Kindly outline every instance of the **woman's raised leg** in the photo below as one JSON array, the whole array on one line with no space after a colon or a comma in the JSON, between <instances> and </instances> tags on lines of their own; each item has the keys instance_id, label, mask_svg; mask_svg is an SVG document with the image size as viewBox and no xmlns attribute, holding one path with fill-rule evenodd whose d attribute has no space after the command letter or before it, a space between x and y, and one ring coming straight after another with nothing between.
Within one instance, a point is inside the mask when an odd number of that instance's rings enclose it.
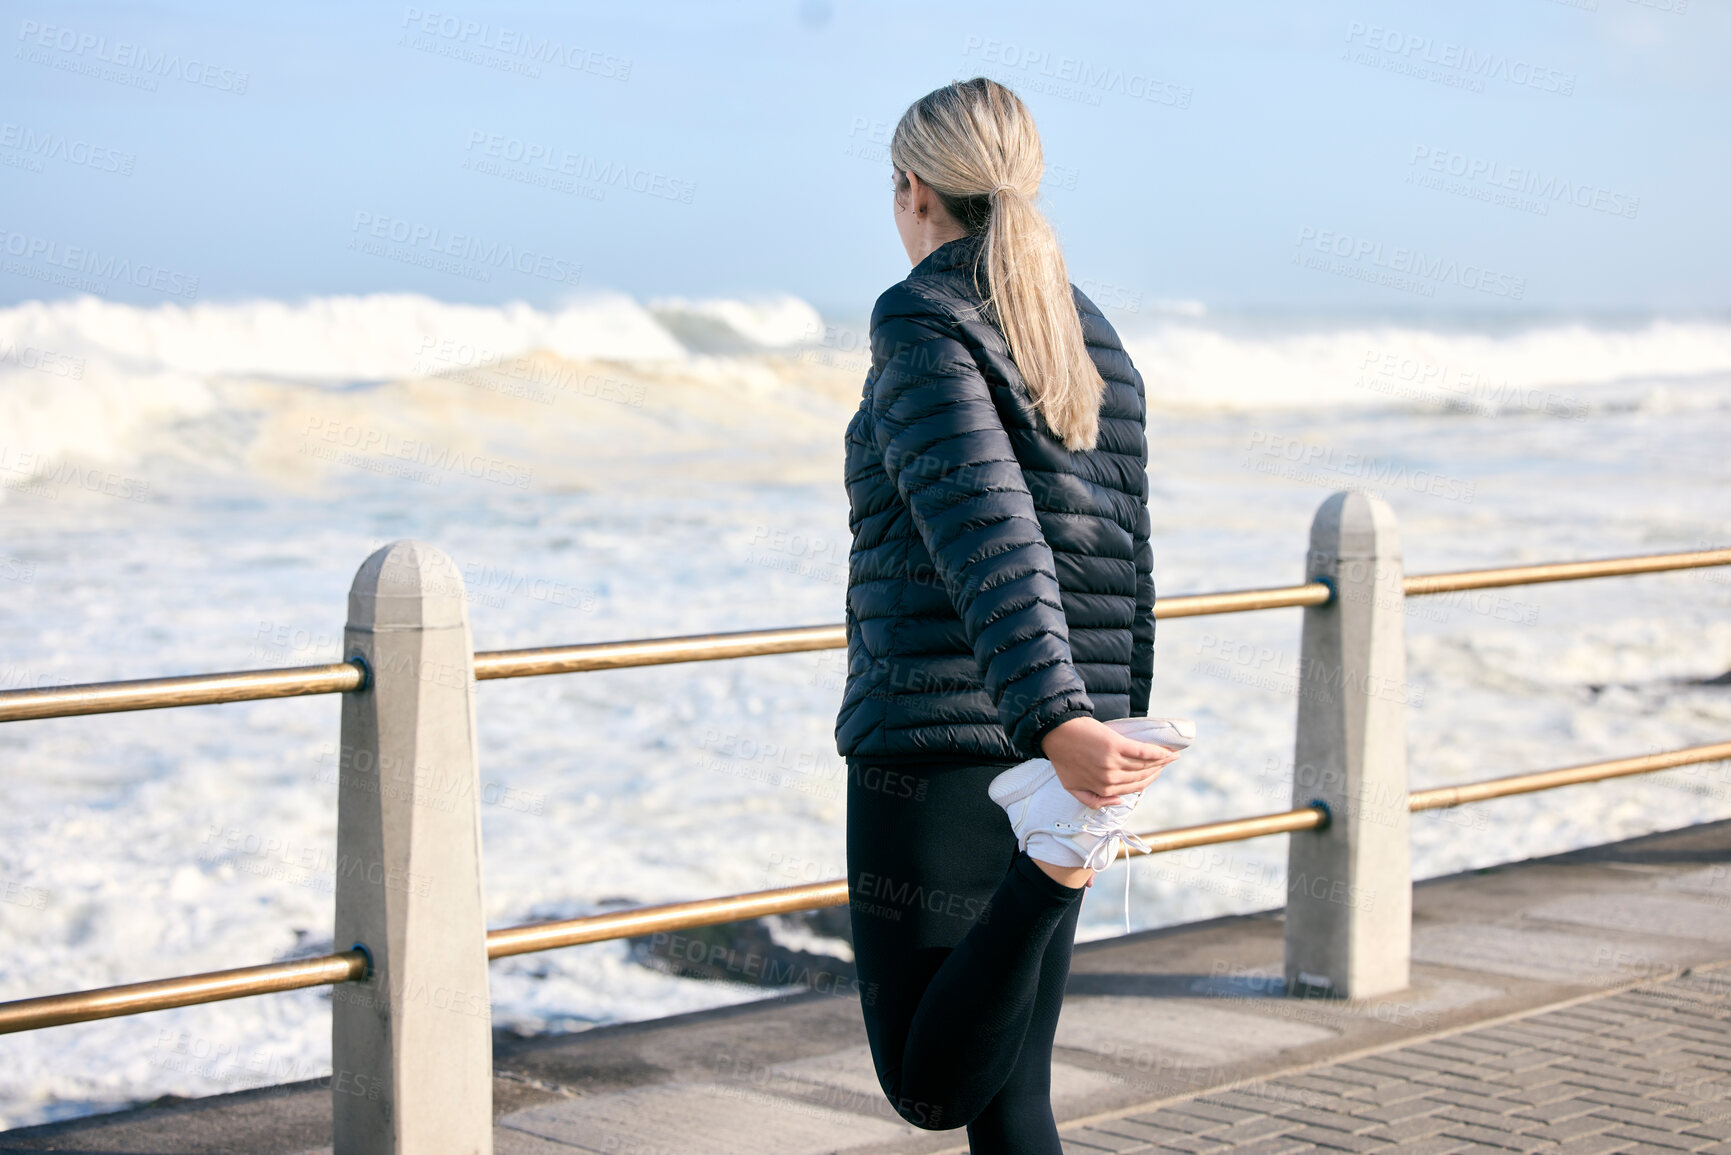
<instances>
[{"instance_id":1,"label":"woman's raised leg","mask_svg":"<svg viewBox=\"0 0 1731 1155\"><path fill-rule=\"evenodd\" d=\"M1042 987L1042 970L1053 940L1061 938L1066 965L1083 889L1060 885L1017 849L1006 818L984 789L1003 766L876 766L855 761L849 765L848 846L851 912L864 1015L880 1082L899 1114L919 1127L941 1129L965 1126L988 1109L1017 1071L1025 1036L1053 995L1050 981ZM1062 978L1058 977L1055 997L1061 1002ZM1009 1147L1005 1151L1049 1149Z\"/></svg>"}]
</instances>

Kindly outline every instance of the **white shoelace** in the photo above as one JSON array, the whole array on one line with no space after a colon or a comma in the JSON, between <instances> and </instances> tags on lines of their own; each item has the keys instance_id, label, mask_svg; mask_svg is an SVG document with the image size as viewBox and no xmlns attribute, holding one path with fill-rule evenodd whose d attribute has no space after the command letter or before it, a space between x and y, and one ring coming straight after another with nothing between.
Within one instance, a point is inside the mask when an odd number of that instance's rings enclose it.
<instances>
[{"instance_id":1,"label":"white shoelace","mask_svg":"<svg viewBox=\"0 0 1731 1155\"><path fill-rule=\"evenodd\" d=\"M1103 871L1116 860L1122 849L1131 848L1147 854L1151 848L1142 837L1126 829L1124 824L1134 807L1119 805L1092 810L1080 829L1081 833L1094 836L1099 839L1086 856L1084 864L1096 872ZM1125 871L1125 922L1126 934L1130 929L1129 905L1130 895L1130 871Z\"/></svg>"}]
</instances>

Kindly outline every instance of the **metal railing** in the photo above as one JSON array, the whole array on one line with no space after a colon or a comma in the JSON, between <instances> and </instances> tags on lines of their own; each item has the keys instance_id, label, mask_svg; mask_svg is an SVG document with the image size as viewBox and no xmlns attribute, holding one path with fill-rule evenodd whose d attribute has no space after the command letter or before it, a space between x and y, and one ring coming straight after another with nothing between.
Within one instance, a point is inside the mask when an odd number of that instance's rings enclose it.
<instances>
[{"instance_id":1,"label":"metal railing","mask_svg":"<svg viewBox=\"0 0 1731 1155\"><path fill-rule=\"evenodd\" d=\"M366 954L353 950L296 960L0 1003L0 1034L4 1034L250 996L362 980L368 975ZM488 959L843 905L848 901L847 881L837 880L497 929L486 934ZM1731 742L1725 742L1410 792L1407 809L1416 812L1731 758ZM1145 833L1148 852L1126 848L1119 856L1125 858L1320 828L1330 820L1325 809L1316 806Z\"/></svg>"},{"instance_id":2,"label":"metal railing","mask_svg":"<svg viewBox=\"0 0 1731 1155\"><path fill-rule=\"evenodd\" d=\"M366 687L365 667L352 661L305 666L0 691L0 722L6 722L349 692ZM474 654L474 678L480 681L838 649L846 646L844 625L829 625L482 652ZM1625 576L1731 564L1731 548L1407 576L1402 593L1413 596L1610 576ZM1332 592L1326 583L1311 582L1293 586L1178 596L1157 600L1153 617L1167 619L1327 604Z\"/></svg>"},{"instance_id":3,"label":"metal railing","mask_svg":"<svg viewBox=\"0 0 1731 1155\"><path fill-rule=\"evenodd\" d=\"M360 979L367 973L362 953L349 952L0 1004L0 1034ZM276 670L235 672L0 692L0 722L344 692L366 685L364 666L346 662ZM844 627L835 625L483 652L474 654L475 680L537 676L844 648ZM494 930L486 935L489 959L557 948L846 904L846 880L833 881ZM1405 576L1402 591L1407 596L1731 565L1730 549ZM1519 793L1730 758L1731 742L1419 791L1408 795L1411 811L1430 810ZM1293 586L1172 597L1156 602L1155 617L1166 619L1327 604L1332 590L1322 581ZM1316 828L1327 820L1323 809L1306 808L1143 834L1153 853Z\"/></svg>"},{"instance_id":4,"label":"metal railing","mask_svg":"<svg viewBox=\"0 0 1731 1155\"><path fill-rule=\"evenodd\" d=\"M295 989L367 981L373 977L373 954L358 942L355 949L289 961L0 1003L0 1034ZM0 691L0 721L16 721L368 690L376 685L366 662L358 658L324 665ZM846 643L843 626L832 625L472 653L472 677L475 681L581 672L842 648ZM486 959L847 904L848 882L839 880L485 931ZM1731 565L1731 549L1400 576L1395 552L1389 590L1398 616L1403 598L1459 591ZM1482 800L1731 758L1730 741L1417 791L1405 791L1404 755L1399 770L1401 813L1445 808ZM1292 586L1169 597L1156 602L1155 617L1168 619L1298 606L1321 612L1341 610L1341 580L1316 570L1317 578ZM1343 819L1321 800L1284 811L1143 834L1151 853L1305 831L1324 832ZM1364 602L1372 586L1360 583L1349 594ZM1294 919L1288 917L1290 967ZM1336 676L1351 662L1343 657L1336 662ZM1307 654L1313 620L1306 614ZM344 735L351 723L345 704Z\"/></svg>"}]
</instances>

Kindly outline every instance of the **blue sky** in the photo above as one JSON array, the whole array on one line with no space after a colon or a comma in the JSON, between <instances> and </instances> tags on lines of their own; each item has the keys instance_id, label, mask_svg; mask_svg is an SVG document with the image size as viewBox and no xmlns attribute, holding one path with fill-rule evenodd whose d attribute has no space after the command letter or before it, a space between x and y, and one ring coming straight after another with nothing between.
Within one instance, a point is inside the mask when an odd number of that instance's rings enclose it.
<instances>
[{"instance_id":1,"label":"blue sky","mask_svg":"<svg viewBox=\"0 0 1731 1155\"><path fill-rule=\"evenodd\" d=\"M1073 280L1147 301L1198 300L1215 309L1504 313L1607 311L1686 313L1731 309L1731 6L1717 0L1491 0L1472 2L938 4L811 0L750 3L504 4L39 4L10 5L7 66L0 75L1 300L59 298L94 275L112 299L146 303L414 290L447 300L549 304L595 289L646 297L796 293L831 313L857 315L907 268L889 220L885 133L910 100L945 81L986 72L1016 86L1036 113L1047 148L1047 207L1064 240Z\"/></svg>"}]
</instances>

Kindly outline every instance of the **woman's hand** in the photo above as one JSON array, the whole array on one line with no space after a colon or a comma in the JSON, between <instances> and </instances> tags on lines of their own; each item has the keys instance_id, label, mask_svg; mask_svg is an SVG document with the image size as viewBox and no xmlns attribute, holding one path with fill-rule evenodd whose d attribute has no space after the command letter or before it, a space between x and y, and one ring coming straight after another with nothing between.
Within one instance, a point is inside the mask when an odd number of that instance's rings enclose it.
<instances>
[{"instance_id":1,"label":"woman's hand","mask_svg":"<svg viewBox=\"0 0 1731 1155\"><path fill-rule=\"evenodd\" d=\"M1061 784L1082 802L1092 808L1119 804L1125 794L1138 793L1156 780L1164 767L1178 756L1178 752L1162 746L1132 740L1094 718L1080 717L1064 722L1046 734L1041 744L1043 754L1053 765Z\"/></svg>"}]
</instances>

